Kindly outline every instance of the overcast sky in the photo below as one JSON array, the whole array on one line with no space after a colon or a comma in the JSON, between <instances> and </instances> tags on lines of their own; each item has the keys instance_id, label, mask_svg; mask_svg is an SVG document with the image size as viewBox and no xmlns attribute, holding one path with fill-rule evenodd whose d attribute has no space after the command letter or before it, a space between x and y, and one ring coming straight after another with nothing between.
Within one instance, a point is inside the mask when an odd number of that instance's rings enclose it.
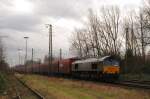
<instances>
[{"instance_id":1,"label":"overcast sky","mask_svg":"<svg viewBox=\"0 0 150 99\"><path fill-rule=\"evenodd\" d=\"M31 48L34 48L35 52L34 51L35 58L43 58L48 52L48 30L45 26L45 24L52 24L53 26L53 43L54 49L53 47L54 53L57 57L58 56L59 48L63 48L63 56L66 57L71 57L72 55L69 51L70 44L69 42L69 38L74 29L74 28L78 28L82 27L82 24L85 20L88 13L88 9L91 8L96 10L100 9L101 6L108 5L117 5L119 6L121 10L134 9L138 9L139 6L141 6L141 0L0 0L0 36L5 35L9 37L7 38L3 38L3 41L5 45L5 51L7 58L6 58L10 64L17 64L18 62L18 53L17 49L23 49L21 53L23 59L24 58L25 50L25 41L23 37L25 36L29 36L30 37L28 41L28 59L32 58L31 57Z\"/></svg>"}]
</instances>

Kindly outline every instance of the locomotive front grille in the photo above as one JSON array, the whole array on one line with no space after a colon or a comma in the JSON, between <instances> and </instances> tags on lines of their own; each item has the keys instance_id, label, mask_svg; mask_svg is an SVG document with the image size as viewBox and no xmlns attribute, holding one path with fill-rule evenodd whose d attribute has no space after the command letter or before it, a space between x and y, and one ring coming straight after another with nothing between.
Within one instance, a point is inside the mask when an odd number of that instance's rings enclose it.
<instances>
[{"instance_id":1,"label":"locomotive front grille","mask_svg":"<svg viewBox=\"0 0 150 99\"><path fill-rule=\"evenodd\" d=\"M103 69L103 73L106 74L118 74L119 72L119 66L105 66Z\"/></svg>"}]
</instances>

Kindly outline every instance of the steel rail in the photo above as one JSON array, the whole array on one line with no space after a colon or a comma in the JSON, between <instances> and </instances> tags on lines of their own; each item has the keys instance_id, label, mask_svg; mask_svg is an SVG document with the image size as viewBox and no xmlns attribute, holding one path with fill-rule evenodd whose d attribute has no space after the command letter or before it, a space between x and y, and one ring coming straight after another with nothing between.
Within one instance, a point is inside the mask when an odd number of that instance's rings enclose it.
<instances>
[{"instance_id":1,"label":"steel rail","mask_svg":"<svg viewBox=\"0 0 150 99\"><path fill-rule=\"evenodd\" d=\"M117 81L119 82L114 82L114 84L123 85L123 86L132 87L146 89L150 89L150 81L149 83L137 81Z\"/></svg>"},{"instance_id":2,"label":"steel rail","mask_svg":"<svg viewBox=\"0 0 150 99\"><path fill-rule=\"evenodd\" d=\"M31 88L26 84L18 78L15 76L18 81L27 88L33 93L37 96L40 98L38 99L45 99L45 97L40 94L40 93L36 91ZM19 97L19 99L20 99L20 98Z\"/></svg>"}]
</instances>

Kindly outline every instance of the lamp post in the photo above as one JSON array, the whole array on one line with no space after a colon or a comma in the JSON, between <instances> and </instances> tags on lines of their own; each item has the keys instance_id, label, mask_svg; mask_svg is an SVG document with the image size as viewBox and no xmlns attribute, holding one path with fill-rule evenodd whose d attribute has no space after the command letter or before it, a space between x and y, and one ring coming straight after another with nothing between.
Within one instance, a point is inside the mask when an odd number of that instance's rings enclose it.
<instances>
[{"instance_id":1,"label":"lamp post","mask_svg":"<svg viewBox=\"0 0 150 99\"><path fill-rule=\"evenodd\" d=\"M23 38L26 40L26 48L25 59L24 63L25 67L25 71L27 74L27 63L26 65L27 59L27 41L29 37L28 38L27 36Z\"/></svg>"},{"instance_id":2,"label":"lamp post","mask_svg":"<svg viewBox=\"0 0 150 99\"><path fill-rule=\"evenodd\" d=\"M46 25L49 30L49 67L48 74L50 74L50 72L52 65L52 25L50 24L46 24Z\"/></svg>"},{"instance_id":3,"label":"lamp post","mask_svg":"<svg viewBox=\"0 0 150 99\"><path fill-rule=\"evenodd\" d=\"M22 50L23 49L18 49L18 62L20 66L21 62L21 57L20 53Z\"/></svg>"},{"instance_id":4,"label":"lamp post","mask_svg":"<svg viewBox=\"0 0 150 99\"><path fill-rule=\"evenodd\" d=\"M32 59L31 58L32 62L32 74L33 72L33 56L34 52L33 51L34 51L32 47Z\"/></svg>"}]
</instances>

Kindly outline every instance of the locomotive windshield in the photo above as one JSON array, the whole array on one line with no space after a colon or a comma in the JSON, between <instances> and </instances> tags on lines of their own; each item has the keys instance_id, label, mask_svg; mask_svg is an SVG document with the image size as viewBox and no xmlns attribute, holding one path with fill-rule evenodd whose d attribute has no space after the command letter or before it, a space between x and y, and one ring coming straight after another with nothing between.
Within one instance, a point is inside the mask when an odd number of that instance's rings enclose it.
<instances>
[{"instance_id":1,"label":"locomotive windshield","mask_svg":"<svg viewBox=\"0 0 150 99\"><path fill-rule=\"evenodd\" d=\"M115 60L111 60L113 59L109 60L106 60L102 63L104 63L104 65L110 66L111 65L115 66L119 66L119 62Z\"/></svg>"}]
</instances>

